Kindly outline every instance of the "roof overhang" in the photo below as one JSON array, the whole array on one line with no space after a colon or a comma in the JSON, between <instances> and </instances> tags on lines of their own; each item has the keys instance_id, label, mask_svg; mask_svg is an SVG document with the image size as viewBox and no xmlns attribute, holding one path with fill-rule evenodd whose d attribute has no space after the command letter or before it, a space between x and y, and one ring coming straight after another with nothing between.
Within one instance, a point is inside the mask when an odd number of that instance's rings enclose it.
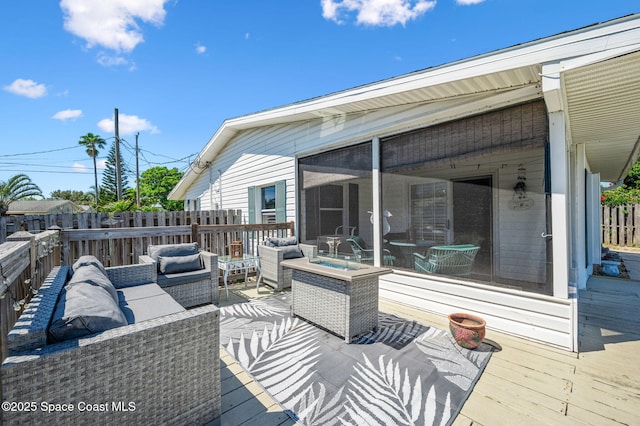
<instances>
[{"instance_id":1,"label":"roof overhang","mask_svg":"<svg viewBox=\"0 0 640 426\"><path fill-rule=\"evenodd\" d=\"M369 112L387 108L427 105L467 97L481 97L485 94L513 92L542 85L542 69L548 64L567 63L567 67L558 66L558 74L567 89L560 92L560 103L566 104L567 118L571 131L568 137L575 143L586 143L591 170L601 172L603 179L622 176L638 156L634 148L640 135L638 128L638 91L640 87L637 57L640 50L640 14L625 17L471 58L327 95L244 116L226 120L208 142L190 168L169 195L169 199L184 199L188 188L195 181L202 171L239 132L255 128ZM624 77L617 78L620 65L625 71ZM600 159L600 154L606 152L609 160ZM617 149L622 151L616 155L611 152ZM634 120L626 121L635 114ZM622 96L623 102L616 102Z\"/></svg>"},{"instance_id":2,"label":"roof overhang","mask_svg":"<svg viewBox=\"0 0 640 426\"><path fill-rule=\"evenodd\" d=\"M563 84L566 96L568 121L570 123L569 134L572 144L584 144L588 163L592 172L600 172L601 180L615 182L625 178L628 172L638 158L640 145L640 50L634 52L591 64L567 71L562 74Z\"/></svg>"}]
</instances>

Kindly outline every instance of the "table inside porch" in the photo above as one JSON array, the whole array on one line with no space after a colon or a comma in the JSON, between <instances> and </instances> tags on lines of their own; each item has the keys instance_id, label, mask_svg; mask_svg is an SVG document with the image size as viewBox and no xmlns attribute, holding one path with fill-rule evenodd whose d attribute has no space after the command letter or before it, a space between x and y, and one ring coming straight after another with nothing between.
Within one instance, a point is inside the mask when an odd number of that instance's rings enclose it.
<instances>
[{"instance_id":1,"label":"table inside porch","mask_svg":"<svg viewBox=\"0 0 640 426\"><path fill-rule=\"evenodd\" d=\"M392 240L388 243L393 246L398 247L401 251L403 262L404 267L412 269L412 263L413 253L416 249L420 248L421 251L436 244L436 242L432 240Z\"/></svg>"}]
</instances>

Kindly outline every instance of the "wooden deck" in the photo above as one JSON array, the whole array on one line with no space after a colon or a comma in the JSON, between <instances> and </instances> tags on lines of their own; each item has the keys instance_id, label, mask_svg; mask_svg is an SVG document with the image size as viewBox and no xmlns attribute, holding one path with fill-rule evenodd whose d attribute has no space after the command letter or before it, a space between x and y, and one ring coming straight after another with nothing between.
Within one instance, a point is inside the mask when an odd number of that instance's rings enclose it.
<instances>
[{"instance_id":1,"label":"wooden deck","mask_svg":"<svg viewBox=\"0 0 640 426\"><path fill-rule=\"evenodd\" d=\"M488 330L486 338L501 348L493 356L458 417L454 421L453 425L511 425L515 424L538 425L640 425L640 312L640 281L592 277L586 290L579 294L579 335L580 353L576 354ZM226 352L222 350L222 425L286 425L295 424L262 389ZM448 327L447 318L381 300L379 309L444 329ZM267 290L261 288L258 295L253 288L245 291L246 297L267 296ZM243 300L235 295L221 303L237 303Z\"/></svg>"}]
</instances>

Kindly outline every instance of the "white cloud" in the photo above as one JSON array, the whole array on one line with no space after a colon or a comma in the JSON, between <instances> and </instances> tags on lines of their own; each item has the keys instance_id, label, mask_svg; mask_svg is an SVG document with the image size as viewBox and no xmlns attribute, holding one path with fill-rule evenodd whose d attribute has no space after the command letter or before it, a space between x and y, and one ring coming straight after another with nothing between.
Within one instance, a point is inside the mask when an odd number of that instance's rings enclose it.
<instances>
[{"instance_id":1,"label":"white cloud","mask_svg":"<svg viewBox=\"0 0 640 426\"><path fill-rule=\"evenodd\" d=\"M47 91L45 84L39 84L31 80L20 79L16 79L12 84L3 87L5 91L21 96L23 96L34 99L42 97L46 95Z\"/></svg>"},{"instance_id":2,"label":"white cloud","mask_svg":"<svg viewBox=\"0 0 640 426\"><path fill-rule=\"evenodd\" d=\"M206 53L207 47L198 43L197 43L195 47L196 51L196 53L201 54L202 54Z\"/></svg>"},{"instance_id":3,"label":"white cloud","mask_svg":"<svg viewBox=\"0 0 640 426\"><path fill-rule=\"evenodd\" d=\"M51 118L56 119L61 121L65 121L71 119L73 120L77 118L82 116L82 110L76 109L77 110L66 109L68 110L63 110L56 113Z\"/></svg>"},{"instance_id":4,"label":"white cloud","mask_svg":"<svg viewBox=\"0 0 640 426\"><path fill-rule=\"evenodd\" d=\"M124 66L128 65L128 61L124 57L117 55L110 55L104 52L100 52L97 56L97 62L101 65L106 67L119 66Z\"/></svg>"},{"instance_id":5,"label":"white cloud","mask_svg":"<svg viewBox=\"0 0 640 426\"><path fill-rule=\"evenodd\" d=\"M434 8L436 4L436 0L343 0L339 1L329 0L321 0L322 9L324 18L339 23L344 23L344 19L345 15L356 14L356 23L375 26L392 26L398 24L404 25L408 21L416 19Z\"/></svg>"},{"instance_id":6,"label":"white cloud","mask_svg":"<svg viewBox=\"0 0 640 426\"><path fill-rule=\"evenodd\" d=\"M88 171L87 167L85 165L75 162L71 167L73 171L83 173Z\"/></svg>"},{"instance_id":7,"label":"white cloud","mask_svg":"<svg viewBox=\"0 0 640 426\"><path fill-rule=\"evenodd\" d=\"M107 1L61 0L60 5L64 15L64 29L69 32L85 40L89 49L97 45L119 52L130 52L140 43L144 41L141 29L137 22L149 23L158 26L163 24L166 13L163 6L168 0L111 0Z\"/></svg>"},{"instance_id":8,"label":"white cloud","mask_svg":"<svg viewBox=\"0 0 640 426\"><path fill-rule=\"evenodd\" d=\"M105 170L106 168L106 159L101 159L103 160L97 160L96 164L96 168L99 170Z\"/></svg>"},{"instance_id":9,"label":"white cloud","mask_svg":"<svg viewBox=\"0 0 640 426\"><path fill-rule=\"evenodd\" d=\"M157 127L147 120L134 115L123 114L119 113L118 118L119 135L121 136L134 134L141 131L147 131L153 134L156 133L160 133ZM114 119L104 119L98 122L98 127L104 132L114 132L115 128Z\"/></svg>"},{"instance_id":10,"label":"white cloud","mask_svg":"<svg viewBox=\"0 0 640 426\"><path fill-rule=\"evenodd\" d=\"M473 5L481 3L485 1L486 0L456 0L456 3L460 5Z\"/></svg>"}]
</instances>

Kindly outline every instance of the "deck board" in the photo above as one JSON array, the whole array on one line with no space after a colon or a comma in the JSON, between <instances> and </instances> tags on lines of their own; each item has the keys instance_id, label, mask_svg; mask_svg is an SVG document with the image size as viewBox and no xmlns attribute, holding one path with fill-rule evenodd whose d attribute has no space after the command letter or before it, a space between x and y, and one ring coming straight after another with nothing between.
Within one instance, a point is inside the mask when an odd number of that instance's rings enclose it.
<instances>
[{"instance_id":1,"label":"deck board","mask_svg":"<svg viewBox=\"0 0 640 426\"><path fill-rule=\"evenodd\" d=\"M580 291L579 354L491 330L489 324L486 339L499 348L492 356L483 374L454 422L453 426L504 425L520 424L533 425L640 425L640 364L637 357L640 352L640 304L640 283L627 280L592 277L587 291ZM296 424L283 411L226 352L222 349L223 404L222 425L289 425ZM447 317L380 299L380 310L443 329L448 329ZM268 296L268 292L262 289L258 295L251 289L242 292L248 298ZM227 303L238 303L243 300L236 294Z\"/></svg>"}]
</instances>

